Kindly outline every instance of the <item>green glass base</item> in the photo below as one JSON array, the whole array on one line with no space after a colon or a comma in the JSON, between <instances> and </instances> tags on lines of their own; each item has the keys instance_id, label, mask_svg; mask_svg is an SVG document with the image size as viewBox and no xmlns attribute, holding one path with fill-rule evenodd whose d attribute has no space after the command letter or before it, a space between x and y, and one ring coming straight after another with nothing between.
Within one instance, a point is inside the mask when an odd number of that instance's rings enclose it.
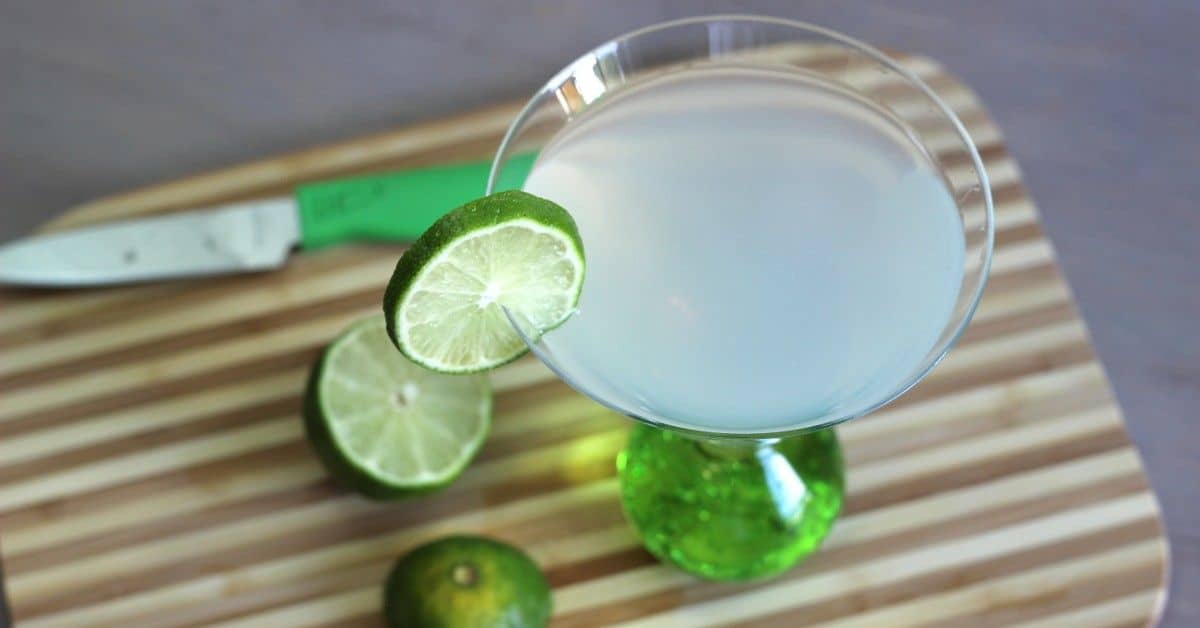
<instances>
[{"instance_id":1,"label":"green glass base","mask_svg":"<svg viewBox=\"0 0 1200 628\"><path fill-rule=\"evenodd\" d=\"M829 531L839 511L843 496L843 466L840 447L832 429L771 441L739 440L696 440L677 433L638 424L617 460L624 510L650 553L698 576L726 581L778 575L815 550Z\"/></svg>"}]
</instances>

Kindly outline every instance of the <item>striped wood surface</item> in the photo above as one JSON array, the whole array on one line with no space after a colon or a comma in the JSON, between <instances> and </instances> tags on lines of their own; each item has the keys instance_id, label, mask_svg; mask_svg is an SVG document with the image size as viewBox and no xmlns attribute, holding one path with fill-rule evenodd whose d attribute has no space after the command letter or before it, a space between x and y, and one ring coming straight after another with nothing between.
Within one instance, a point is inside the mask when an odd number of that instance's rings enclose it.
<instances>
[{"instance_id":1,"label":"striped wood surface","mask_svg":"<svg viewBox=\"0 0 1200 628\"><path fill-rule=\"evenodd\" d=\"M656 562L642 550L621 517L612 463L629 423L573 393L534 361L523 360L496 373L497 415L493 434L474 465L448 491L411 501L379 505L348 494L328 481L304 444L298 410L305 371L322 345L350 320L375 309L399 248L383 246L350 247L297 256L283 271L253 276L70 292L0 292L0 543L14 615L21 626L377 626L382 578L394 556L417 543L450 532L480 532L516 542L534 555L555 587L556 625L702 626L735 624L773 626L1139 626L1153 617L1161 600L1166 549L1156 503L1037 217L997 131L971 93L926 58L903 57L960 115L981 148L995 189L998 244L991 283L975 320L951 356L912 392L883 411L840 428L849 463L849 498L843 516L822 551L780 579L751 585L703 583ZM502 106L475 114L253 164L88 204L56 222L57 227L283 192L300 180L488 156L517 107Z\"/></svg>"}]
</instances>

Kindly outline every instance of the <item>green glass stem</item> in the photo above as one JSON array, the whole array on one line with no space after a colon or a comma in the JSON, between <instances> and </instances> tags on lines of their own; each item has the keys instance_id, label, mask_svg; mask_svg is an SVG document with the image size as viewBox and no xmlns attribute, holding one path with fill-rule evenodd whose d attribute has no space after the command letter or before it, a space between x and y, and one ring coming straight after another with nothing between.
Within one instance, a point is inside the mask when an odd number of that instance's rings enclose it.
<instances>
[{"instance_id":1,"label":"green glass stem","mask_svg":"<svg viewBox=\"0 0 1200 628\"><path fill-rule=\"evenodd\" d=\"M841 450L832 428L781 439L694 439L672 431L637 424L618 460L623 505L627 516L651 553L695 575L720 581L765 577L781 573L815 550L830 530L842 503L844 483Z\"/></svg>"}]
</instances>

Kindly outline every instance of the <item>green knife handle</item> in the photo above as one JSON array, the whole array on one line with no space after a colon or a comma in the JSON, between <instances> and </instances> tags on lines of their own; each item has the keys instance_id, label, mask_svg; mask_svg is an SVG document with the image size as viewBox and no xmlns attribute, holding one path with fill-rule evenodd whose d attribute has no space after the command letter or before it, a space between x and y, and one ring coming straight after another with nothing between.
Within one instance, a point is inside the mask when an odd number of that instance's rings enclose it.
<instances>
[{"instance_id":1,"label":"green knife handle","mask_svg":"<svg viewBox=\"0 0 1200 628\"><path fill-rule=\"evenodd\" d=\"M473 162L313 183L297 187L296 195L301 225L301 246L307 250L352 241L413 241L446 212L483 195L491 162ZM532 166L535 154L527 153L512 157L506 163L496 190L519 188Z\"/></svg>"}]
</instances>

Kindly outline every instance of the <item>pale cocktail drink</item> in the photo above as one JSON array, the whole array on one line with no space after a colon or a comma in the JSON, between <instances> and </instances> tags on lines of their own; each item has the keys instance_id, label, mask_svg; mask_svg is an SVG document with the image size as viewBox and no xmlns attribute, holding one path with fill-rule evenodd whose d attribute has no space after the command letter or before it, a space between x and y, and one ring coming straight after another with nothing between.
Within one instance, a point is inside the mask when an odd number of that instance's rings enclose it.
<instances>
[{"instance_id":1,"label":"pale cocktail drink","mask_svg":"<svg viewBox=\"0 0 1200 628\"><path fill-rule=\"evenodd\" d=\"M567 381L630 414L694 431L761 434L807 427L832 417L857 414L900 390L927 361L952 313L963 277L963 229L958 210L938 169L898 118L850 91L816 75L733 66L673 71L624 89L567 124L543 149L523 189L570 208L586 247L588 268L578 314L542 338L541 346Z\"/></svg>"}]
</instances>

